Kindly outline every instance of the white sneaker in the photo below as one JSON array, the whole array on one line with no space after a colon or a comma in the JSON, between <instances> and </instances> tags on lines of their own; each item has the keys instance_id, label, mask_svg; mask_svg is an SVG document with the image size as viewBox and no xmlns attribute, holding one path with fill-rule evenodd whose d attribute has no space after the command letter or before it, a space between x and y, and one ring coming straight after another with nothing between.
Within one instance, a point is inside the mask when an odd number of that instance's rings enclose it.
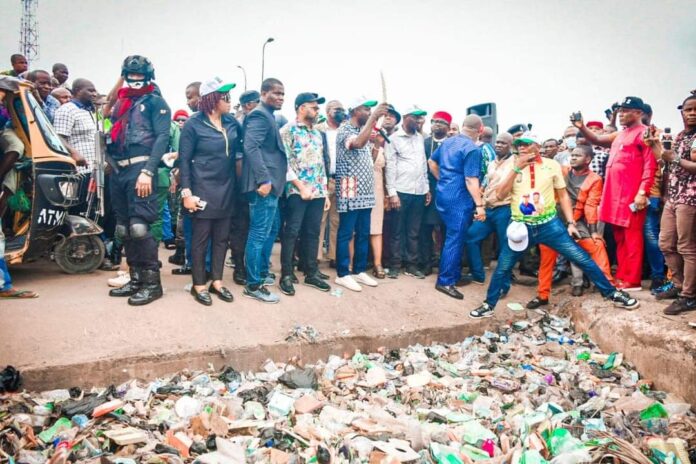
<instances>
[{"instance_id":1,"label":"white sneaker","mask_svg":"<svg viewBox=\"0 0 696 464\"><path fill-rule=\"evenodd\" d=\"M123 271L117 271L117 277L112 278L107 281L109 287L113 287L118 288L122 287L130 281L130 277L129 272Z\"/></svg>"},{"instance_id":2,"label":"white sneaker","mask_svg":"<svg viewBox=\"0 0 696 464\"><path fill-rule=\"evenodd\" d=\"M363 284L367 286L373 287L377 287L378 283L364 272L362 272L358 274L353 276L353 277L358 283Z\"/></svg>"},{"instance_id":3,"label":"white sneaker","mask_svg":"<svg viewBox=\"0 0 696 464\"><path fill-rule=\"evenodd\" d=\"M348 289L357 292L361 292L362 288L355 280L352 275L348 275L343 277L338 277L335 279L335 283Z\"/></svg>"}]
</instances>

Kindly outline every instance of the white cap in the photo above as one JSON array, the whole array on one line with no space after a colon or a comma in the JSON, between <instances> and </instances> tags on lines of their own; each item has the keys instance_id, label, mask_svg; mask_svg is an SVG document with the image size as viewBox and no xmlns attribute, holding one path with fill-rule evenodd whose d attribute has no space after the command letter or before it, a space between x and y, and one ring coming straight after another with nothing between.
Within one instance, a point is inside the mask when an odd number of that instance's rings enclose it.
<instances>
[{"instance_id":1,"label":"white cap","mask_svg":"<svg viewBox=\"0 0 696 464\"><path fill-rule=\"evenodd\" d=\"M402 116L410 115L419 116L426 116L427 114L428 113L417 105L413 104L407 107L405 111L402 112Z\"/></svg>"},{"instance_id":2,"label":"white cap","mask_svg":"<svg viewBox=\"0 0 696 464\"><path fill-rule=\"evenodd\" d=\"M513 146L522 143L527 143L527 144L531 143L539 145L541 144L540 141L539 137L535 134L529 131L525 132L518 138L513 142Z\"/></svg>"},{"instance_id":3,"label":"white cap","mask_svg":"<svg viewBox=\"0 0 696 464\"><path fill-rule=\"evenodd\" d=\"M200 96L204 96L210 94L214 92L218 92L227 93L234 88L235 88L236 84L232 83L226 83L216 76L209 79L205 81L201 84L199 92Z\"/></svg>"},{"instance_id":4,"label":"white cap","mask_svg":"<svg viewBox=\"0 0 696 464\"><path fill-rule=\"evenodd\" d=\"M348 108L349 112L356 108L361 107L359 106L373 107L377 105L377 100L371 100L363 96L361 96L352 100Z\"/></svg>"},{"instance_id":5,"label":"white cap","mask_svg":"<svg viewBox=\"0 0 696 464\"><path fill-rule=\"evenodd\" d=\"M527 227L524 223L520 222L511 222L507 229L508 244L511 250L520 252L525 250L527 247L529 242L528 231Z\"/></svg>"}]
</instances>

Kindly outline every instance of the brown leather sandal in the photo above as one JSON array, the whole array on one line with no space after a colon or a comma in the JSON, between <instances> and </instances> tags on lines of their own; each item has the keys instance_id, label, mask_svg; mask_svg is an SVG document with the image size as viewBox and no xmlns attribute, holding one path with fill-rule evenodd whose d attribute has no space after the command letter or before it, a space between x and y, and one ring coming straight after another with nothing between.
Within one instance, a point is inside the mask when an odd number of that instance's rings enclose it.
<instances>
[{"instance_id":1,"label":"brown leather sandal","mask_svg":"<svg viewBox=\"0 0 696 464\"><path fill-rule=\"evenodd\" d=\"M374 277L375 277L379 279L385 279L386 275L384 268L381 266L375 266L372 273Z\"/></svg>"}]
</instances>

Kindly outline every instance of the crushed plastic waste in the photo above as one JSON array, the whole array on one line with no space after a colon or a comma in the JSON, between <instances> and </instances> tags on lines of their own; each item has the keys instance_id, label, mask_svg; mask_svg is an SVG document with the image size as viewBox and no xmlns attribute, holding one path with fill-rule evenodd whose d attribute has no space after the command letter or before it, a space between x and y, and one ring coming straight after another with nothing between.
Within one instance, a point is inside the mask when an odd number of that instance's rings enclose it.
<instances>
[{"instance_id":1,"label":"crushed plastic waste","mask_svg":"<svg viewBox=\"0 0 696 464\"><path fill-rule=\"evenodd\" d=\"M285 340L289 342L294 341L305 341L312 344L317 342L319 335L319 331L310 325L297 325L290 330Z\"/></svg>"},{"instance_id":2,"label":"crushed plastic waste","mask_svg":"<svg viewBox=\"0 0 696 464\"><path fill-rule=\"evenodd\" d=\"M219 371L185 371L147 383L132 380L121 385L86 391L75 389L0 394L0 464L34 464L75 462L97 464L155 464L316 463L569 464L599 462L642 464L687 464L696 453L696 417L683 399L653 389L620 353L602 354L586 335L573 332L570 320L546 314L539 319L518 321L452 345L437 344L338 356L311 365L295 358L286 363L268 360L255 372L241 372L227 365ZM307 328L299 326L292 333L308 334Z\"/></svg>"},{"instance_id":3,"label":"crushed plastic waste","mask_svg":"<svg viewBox=\"0 0 696 464\"><path fill-rule=\"evenodd\" d=\"M6 366L0 373L0 393L7 392L12 392L17 391L21 383L21 379L20 372L12 366Z\"/></svg>"}]
</instances>

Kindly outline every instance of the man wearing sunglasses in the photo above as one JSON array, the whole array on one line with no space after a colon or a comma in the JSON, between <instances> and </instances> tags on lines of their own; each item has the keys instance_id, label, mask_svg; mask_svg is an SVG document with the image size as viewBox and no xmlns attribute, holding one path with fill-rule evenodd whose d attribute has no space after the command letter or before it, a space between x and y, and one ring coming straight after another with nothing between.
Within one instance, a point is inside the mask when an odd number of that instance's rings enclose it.
<instances>
[{"instance_id":1,"label":"man wearing sunglasses","mask_svg":"<svg viewBox=\"0 0 696 464\"><path fill-rule=\"evenodd\" d=\"M538 244L546 245L565 257L581 269L595 285L604 297L610 299L615 306L627 309L639 308L639 302L623 291L617 289L611 284L591 257L571 237L581 238L575 222L571 202L560 166L556 161L541 157L539 140L533 133L526 132L513 142L520 154L514 159L513 168L507 172L498 184L496 191L497 198L501 199L511 194L512 223L507 230L508 248L502 247L497 266L489 285L486 298L482 305L470 312L469 316L474 319L493 317L495 306L500 298L504 288L509 288L511 271L526 248ZM567 222L567 229L557 216L556 197L559 199L560 205ZM531 198L534 203L534 210L522 207Z\"/></svg>"}]
</instances>

